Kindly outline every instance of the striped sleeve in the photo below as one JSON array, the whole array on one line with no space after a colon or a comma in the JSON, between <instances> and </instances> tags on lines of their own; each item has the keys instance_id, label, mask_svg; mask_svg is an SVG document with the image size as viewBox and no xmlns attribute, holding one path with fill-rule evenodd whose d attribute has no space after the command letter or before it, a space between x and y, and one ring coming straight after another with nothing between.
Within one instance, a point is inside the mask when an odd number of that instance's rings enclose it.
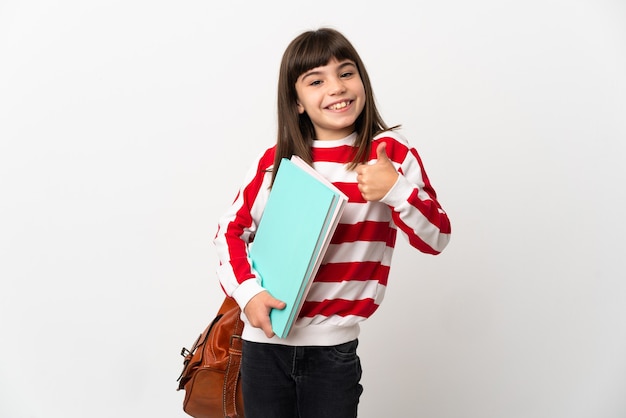
<instances>
[{"instance_id":1,"label":"striped sleeve","mask_svg":"<svg viewBox=\"0 0 626 418\"><path fill-rule=\"evenodd\" d=\"M381 201L393 208L392 217L395 224L406 236L411 245L422 252L435 255L440 253L447 245L450 239L451 229L450 220L438 201L436 193L429 180L417 150L409 145L403 137L394 132L388 132L375 139L372 149L376 151L376 142L383 141L387 144L387 154L394 164L400 175L394 186Z\"/></svg>"},{"instance_id":2,"label":"striped sleeve","mask_svg":"<svg viewBox=\"0 0 626 418\"><path fill-rule=\"evenodd\" d=\"M269 186L274 155L274 146L262 153L246 174L243 183L230 207L219 220L217 232L213 241L216 248L219 263L217 273L221 285L225 293L235 299L241 307L245 306L252 297L263 290L258 276L252 267L248 254L248 245L252 240L269 194Z\"/></svg>"}]
</instances>

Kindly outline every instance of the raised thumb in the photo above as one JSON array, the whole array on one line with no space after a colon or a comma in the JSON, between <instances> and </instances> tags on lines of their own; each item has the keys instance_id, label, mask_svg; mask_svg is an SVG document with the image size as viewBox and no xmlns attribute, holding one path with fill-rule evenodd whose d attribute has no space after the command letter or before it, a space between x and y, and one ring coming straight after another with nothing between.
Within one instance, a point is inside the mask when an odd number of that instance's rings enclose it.
<instances>
[{"instance_id":1,"label":"raised thumb","mask_svg":"<svg viewBox=\"0 0 626 418\"><path fill-rule=\"evenodd\" d=\"M382 142L378 144L377 149L377 159L380 160L389 160L388 156L386 152L386 143L384 142Z\"/></svg>"}]
</instances>

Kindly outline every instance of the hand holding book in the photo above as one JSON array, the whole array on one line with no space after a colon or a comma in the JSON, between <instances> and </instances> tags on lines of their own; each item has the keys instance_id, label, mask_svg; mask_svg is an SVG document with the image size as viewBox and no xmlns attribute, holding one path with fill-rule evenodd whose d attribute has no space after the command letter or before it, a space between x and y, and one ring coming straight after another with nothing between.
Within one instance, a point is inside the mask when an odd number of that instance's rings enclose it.
<instances>
[{"instance_id":1,"label":"hand holding book","mask_svg":"<svg viewBox=\"0 0 626 418\"><path fill-rule=\"evenodd\" d=\"M249 321L252 326L262 329L267 337L270 338L275 335L270 320L270 312L274 309L282 310L286 307L286 303L277 299L270 295L268 291L263 291L252 298L246 305L244 309L244 312Z\"/></svg>"}]
</instances>

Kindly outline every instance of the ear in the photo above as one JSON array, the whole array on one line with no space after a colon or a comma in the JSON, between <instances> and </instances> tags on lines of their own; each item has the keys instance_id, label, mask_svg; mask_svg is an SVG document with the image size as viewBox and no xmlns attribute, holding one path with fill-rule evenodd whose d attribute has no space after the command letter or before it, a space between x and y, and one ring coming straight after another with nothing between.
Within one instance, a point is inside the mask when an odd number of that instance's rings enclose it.
<instances>
[{"instance_id":1,"label":"ear","mask_svg":"<svg viewBox=\"0 0 626 418\"><path fill-rule=\"evenodd\" d=\"M303 114L305 111L305 110L302 104L298 101L296 101L297 109L299 114Z\"/></svg>"}]
</instances>

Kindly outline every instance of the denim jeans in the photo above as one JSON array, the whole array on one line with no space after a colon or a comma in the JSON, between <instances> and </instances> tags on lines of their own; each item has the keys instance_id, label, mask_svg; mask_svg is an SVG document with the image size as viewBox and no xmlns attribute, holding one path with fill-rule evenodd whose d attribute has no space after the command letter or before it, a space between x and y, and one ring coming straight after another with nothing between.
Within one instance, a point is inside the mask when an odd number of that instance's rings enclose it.
<instances>
[{"instance_id":1,"label":"denim jeans","mask_svg":"<svg viewBox=\"0 0 626 418\"><path fill-rule=\"evenodd\" d=\"M246 418L357 418L357 408L360 396L363 390L360 382L362 370L359 357L356 352L358 340L335 346L291 346L259 343L244 341L241 366L241 375L245 414Z\"/></svg>"}]
</instances>

